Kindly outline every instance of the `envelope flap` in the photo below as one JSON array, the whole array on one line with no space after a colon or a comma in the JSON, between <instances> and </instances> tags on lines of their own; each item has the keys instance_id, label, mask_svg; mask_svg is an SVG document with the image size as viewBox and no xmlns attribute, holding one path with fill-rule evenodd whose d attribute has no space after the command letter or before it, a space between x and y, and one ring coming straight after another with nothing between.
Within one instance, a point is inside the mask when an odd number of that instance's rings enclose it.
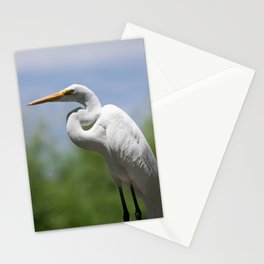
<instances>
[{"instance_id":1,"label":"envelope flap","mask_svg":"<svg viewBox=\"0 0 264 264\"><path fill-rule=\"evenodd\" d=\"M214 55L161 35L132 24L128 23L123 34L123 38L127 38L144 37L146 51L152 58L153 62L147 64L149 69L154 62L159 69L164 75L170 84L165 87L160 87L153 96L152 100L156 100L190 85L196 82L229 68L236 66L242 66Z\"/></svg>"}]
</instances>

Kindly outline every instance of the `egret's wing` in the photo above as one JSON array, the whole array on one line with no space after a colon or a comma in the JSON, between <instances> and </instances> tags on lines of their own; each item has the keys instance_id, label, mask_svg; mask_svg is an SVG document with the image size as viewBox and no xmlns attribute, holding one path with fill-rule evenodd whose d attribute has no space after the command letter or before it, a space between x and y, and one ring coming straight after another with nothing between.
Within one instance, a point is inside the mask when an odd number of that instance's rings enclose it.
<instances>
[{"instance_id":1,"label":"egret's wing","mask_svg":"<svg viewBox=\"0 0 264 264\"><path fill-rule=\"evenodd\" d=\"M144 171L145 176L151 176L155 177L158 176L158 173L156 161L152 151L145 137L139 128L136 124L124 111L117 107L112 105L107 105L108 119L109 121L106 127L106 134L109 146L112 152L120 162L120 164L125 164L127 168L139 168Z\"/></svg>"},{"instance_id":2,"label":"egret's wing","mask_svg":"<svg viewBox=\"0 0 264 264\"><path fill-rule=\"evenodd\" d=\"M162 211L157 164L152 151L144 135L134 121L123 111L115 106L109 105L104 107L107 113L106 119L108 123L106 127L106 136L111 153L111 154L118 163L126 172L129 178L128 183L132 184L137 192L143 200L148 210L148 215L151 217L162 217Z\"/></svg>"}]
</instances>

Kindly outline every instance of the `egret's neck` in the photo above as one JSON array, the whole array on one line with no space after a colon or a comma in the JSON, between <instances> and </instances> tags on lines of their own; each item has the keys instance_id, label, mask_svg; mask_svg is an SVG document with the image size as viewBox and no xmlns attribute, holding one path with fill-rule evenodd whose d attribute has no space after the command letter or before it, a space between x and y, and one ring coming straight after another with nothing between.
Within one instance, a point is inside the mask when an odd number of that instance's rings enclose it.
<instances>
[{"instance_id":1,"label":"egret's neck","mask_svg":"<svg viewBox=\"0 0 264 264\"><path fill-rule=\"evenodd\" d=\"M101 113L101 105L98 99L94 93L88 92L80 101L80 102L84 107L84 109L79 109L77 113L79 121L82 127L91 125L93 123L98 119Z\"/></svg>"},{"instance_id":2,"label":"egret's neck","mask_svg":"<svg viewBox=\"0 0 264 264\"><path fill-rule=\"evenodd\" d=\"M83 108L77 108L70 112L67 116L67 130L68 134L72 141L80 147L85 147L86 149L91 142L91 147L93 147L93 145L91 141L90 143L85 140L85 129L86 127L94 124L99 117L101 113L101 105L97 97L92 93L85 96L80 100L78 101L85 107Z\"/></svg>"}]
</instances>

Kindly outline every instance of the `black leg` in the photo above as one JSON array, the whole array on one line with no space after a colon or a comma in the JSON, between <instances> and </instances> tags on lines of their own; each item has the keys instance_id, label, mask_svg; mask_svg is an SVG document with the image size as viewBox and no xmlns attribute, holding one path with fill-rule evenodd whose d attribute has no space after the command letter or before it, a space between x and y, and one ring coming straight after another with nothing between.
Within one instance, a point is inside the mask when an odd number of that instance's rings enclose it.
<instances>
[{"instance_id":1,"label":"black leg","mask_svg":"<svg viewBox=\"0 0 264 264\"><path fill-rule=\"evenodd\" d=\"M125 200L123 192L122 187L118 187L121 200L123 209L123 220L125 221L129 221L129 214Z\"/></svg>"},{"instance_id":2,"label":"black leg","mask_svg":"<svg viewBox=\"0 0 264 264\"><path fill-rule=\"evenodd\" d=\"M137 201L133 186L131 184L130 187L134 203L135 207L135 216L137 220L141 220L142 218L142 214Z\"/></svg>"}]
</instances>

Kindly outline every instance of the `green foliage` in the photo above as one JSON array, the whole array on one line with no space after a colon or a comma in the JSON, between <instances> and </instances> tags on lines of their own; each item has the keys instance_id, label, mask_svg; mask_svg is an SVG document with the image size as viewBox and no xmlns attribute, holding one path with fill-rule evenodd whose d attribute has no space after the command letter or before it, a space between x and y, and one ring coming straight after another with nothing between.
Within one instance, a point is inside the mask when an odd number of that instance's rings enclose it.
<instances>
[{"instance_id":1,"label":"green foliage","mask_svg":"<svg viewBox=\"0 0 264 264\"><path fill-rule=\"evenodd\" d=\"M55 150L51 140L47 137L49 128L42 125L35 133L27 145L27 152L30 183L35 229L37 231L65 228L110 223L119 222L123 221L122 217L123 213L120 199L118 191L110 176L107 166L104 160L100 155L74 147L74 153ZM151 119L147 119L143 131L153 150L155 150L155 146ZM124 192L130 213L130 219L134 221L134 205L129 188L125 188ZM138 198L141 210L143 211L143 218L146 218L146 211L142 202Z\"/></svg>"},{"instance_id":2,"label":"green foliage","mask_svg":"<svg viewBox=\"0 0 264 264\"><path fill-rule=\"evenodd\" d=\"M143 133L145 136L153 152L156 158L156 151L154 135L153 124L152 119L153 118L149 117L145 120L145 123L143 129Z\"/></svg>"}]
</instances>

